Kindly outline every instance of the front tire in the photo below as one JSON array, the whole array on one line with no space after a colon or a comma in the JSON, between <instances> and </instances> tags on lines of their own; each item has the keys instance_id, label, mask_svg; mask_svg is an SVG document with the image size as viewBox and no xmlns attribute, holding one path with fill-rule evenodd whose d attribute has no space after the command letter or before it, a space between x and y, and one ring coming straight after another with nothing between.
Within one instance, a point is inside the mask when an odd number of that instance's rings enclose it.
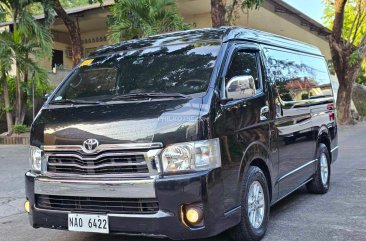
<instances>
[{"instance_id":1,"label":"front tire","mask_svg":"<svg viewBox=\"0 0 366 241\"><path fill-rule=\"evenodd\" d=\"M308 192L316 194L323 194L327 193L329 189L330 179L331 170L330 167L330 157L328 149L326 145L322 143L320 143L318 147L317 158L318 159L317 164L317 169L315 173L312 181L311 181L306 185L307 187Z\"/></svg>"},{"instance_id":2,"label":"front tire","mask_svg":"<svg viewBox=\"0 0 366 241\"><path fill-rule=\"evenodd\" d=\"M243 180L242 188L241 211L241 219L240 223L231 230L230 229L232 239L236 241L242 241L246 240L251 241L256 241L261 240L267 230L267 226L269 218L270 203L269 198L269 193L268 184L265 176L262 170L255 166L250 166Z\"/></svg>"}]
</instances>

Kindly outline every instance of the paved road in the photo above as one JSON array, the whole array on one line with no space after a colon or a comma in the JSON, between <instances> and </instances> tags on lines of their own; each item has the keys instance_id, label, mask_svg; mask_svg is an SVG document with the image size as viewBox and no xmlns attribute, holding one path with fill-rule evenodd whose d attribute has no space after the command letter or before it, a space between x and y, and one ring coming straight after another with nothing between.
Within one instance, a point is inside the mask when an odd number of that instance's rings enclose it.
<instances>
[{"instance_id":1,"label":"paved road","mask_svg":"<svg viewBox=\"0 0 366 241\"><path fill-rule=\"evenodd\" d=\"M340 158L332 167L331 189L327 195L309 195L304 188L299 190L271 208L271 213L269 227L264 241L275 240L287 241L300 240L318 241L339 240L366 240L366 123L362 123L355 126L341 128L340 133ZM153 241L157 239L147 238L76 233L44 229L33 229L28 224L27 216L23 211L24 186L23 181L23 173L28 169L27 152L27 146L0 146L0 230L0 240L13 241L33 240L42 241L130 241ZM205 241L217 241L230 240L225 233Z\"/></svg>"}]
</instances>

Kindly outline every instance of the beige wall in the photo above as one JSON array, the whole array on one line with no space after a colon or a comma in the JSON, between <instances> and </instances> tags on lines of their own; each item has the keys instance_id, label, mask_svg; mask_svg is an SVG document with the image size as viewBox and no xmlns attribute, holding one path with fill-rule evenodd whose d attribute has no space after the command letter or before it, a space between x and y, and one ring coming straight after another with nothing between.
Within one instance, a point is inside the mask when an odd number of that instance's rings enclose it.
<instances>
[{"instance_id":1,"label":"beige wall","mask_svg":"<svg viewBox=\"0 0 366 241\"><path fill-rule=\"evenodd\" d=\"M82 35L81 37L84 42L83 45L84 49L96 48L110 44L109 43L107 40L107 30L105 29L103 30L99 30L90 32L82 33ZM87 40L86 42L84 41Z\"/></svg>"},{"instance_id":2,"label":"beige wall","mask_svg":"<svg viewBox=\"0 0 366 241\"><path fill-rule=\"evenodd\" d=\"M242 13L241 11L239 18L236 20L235 25L240 26L247 27L264 31L284 36L317 46L321 50L323 54L327 59L331 59L329 45L325 37L319 36L316 32L312 32L305 28L293 23L293 22L279 16L268 10L269 9L261 8L259 10L255 10L249 11ZM210 12L202 13L203 14L187 15L183 16L185 21L193 25L194 27L199 28L211 27L211 19ZM270 23L276 23L274 24L268 24Z\"/></svg>"},{"instance_id":3,"label":"beige wall","mask_svg":"<svg viewBox=\"0 0 366 241\"><path fill-rule=\"evenodd\" d=\"M317 32L312 32L305 27L299 25L295 23L300 21L297 19L293 19L288 14L282 17L265 8L261 8L257 10L253 10L245 12L241 12L239 18L236 20L235 25L252 28L284 36L317 46L322 52L326 59L331 59L330 50L328 42L325 37L317 35ZM185 21L199 28L207 27L211 27L211 19L210 12L205 13L193 15L187 15L183 16Z\"/></svg>"},{"instance_id":4,"label":"beige wall","mask_svg":"<svg viewBox=\"0 0 366 241\"><path fill-rule=\"evenodd\" d=\"M67 58L65 52L66 48L68 45L63 43L57 42L56 39L53 43L53 49L60 50L64 51L63 57L64 67L70 69L72 64L71 65L71 60ZM52 63L52 59L50 58L46 58L42 59L38 59L38 63L45 69L48 71L52 71L51 65Z\"/></svg>"}]
</instances>

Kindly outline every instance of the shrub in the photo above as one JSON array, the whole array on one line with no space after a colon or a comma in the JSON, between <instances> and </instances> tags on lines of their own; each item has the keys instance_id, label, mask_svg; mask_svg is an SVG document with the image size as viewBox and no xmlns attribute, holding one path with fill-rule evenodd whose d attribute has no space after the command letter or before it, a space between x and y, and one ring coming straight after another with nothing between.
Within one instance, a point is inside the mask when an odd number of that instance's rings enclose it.
<instances>
[{"instance_id":1,"label":"shrub","mask_svg":"<svg viewBox=\"0 0 366 241\"><path fill-rule=\"evenodd\" d=\"M366 100L365 100L360 104L359 113L361 116L366 116Z\"/></svg>"},{"instance_id":2,"label":"shrub","mask_svg":"<svg viewBox=\"0 0 366 241\"><path fill-rule=\"evenodd\" d=\"M362 85L355 84L353 91L353 101L358 112L361 116L366 116L366 87Z\"/></svg>"},{"instance_id":3,"label":"shrub","mask_svg":"<svg viewBox=\"0 0 366 241\"><path fill-rule=\"evenodd\" d=\"M16 126L15 124L13 128L14 132L14 133L18 134L25 133L30 131L30 128L28 126L21 124L17 124Z\"/></svg>"}]
</instances>

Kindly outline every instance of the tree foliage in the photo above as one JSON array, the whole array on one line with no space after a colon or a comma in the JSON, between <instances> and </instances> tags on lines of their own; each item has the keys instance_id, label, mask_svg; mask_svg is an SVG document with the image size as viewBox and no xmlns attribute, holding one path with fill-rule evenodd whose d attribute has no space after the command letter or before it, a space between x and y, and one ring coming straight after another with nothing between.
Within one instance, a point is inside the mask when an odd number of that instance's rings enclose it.
<instances>
[{"instance_id":1,"label":"tree foliage","mask_svg":"<svg viewBox=\"0 0 366 241\"><path fill-rule=\"evenodd\" d=\"M225 25L232 25L237 18L239 17L240 11L242 11L246 9L257 9L262 5L264 0L211 0L211 12L212 26L215 27L219 27Z\"/></svg>"},{"instance_id":2,"label":"tree foliage","mask_svg":"<svg viewBox=\"0 0 366 241\"><path fill-rule=\"evenodd\" d=\"M22 124L24 120L28 98L30 94L30 85L34 80L36 85L46 83L47 77L46 72L38 65L37 58L49 57L52 49L52 40L48 26L35 20L30 10L35 1L29 0L0 0L0 8L2 13L13 21L11 32L7 31L3 31L0 35L0 69L2 88L4 91L4 102L8 117L15 112L15 124ZM11 88L9 72L10 72L12 62L16 68L16 74L14 79L15 89L15 100L11 104ZM14 112L7 111L10 104L14 105ZM7 117L7 122L11 121Z\"/></svg>"},{"instance_id":3,"label":"tree foliage","mask_svg":"<svg viewBox=\"0 0 366 241\"><path fill-rule=\"evenodd\" d=\"M343 23L342 35L343 39L346 39L350 44L354 45L359 46L362 40L362 38L366 33L366 8L358 4L356 0L352 0L345 6L344 25ZM325 6L323 20L324 24L330 29L334 28L333 27L334 15L333 5L329 0ZM366 84L366 60L364 60L361 66L361 70L356 81L360 84ZM351 64L357 62L357 52L354 52L350 58Z\"/></svg>"},{"instance_id":4,"label":"tree foliage","mask_svg":"<svg viewBox=\"0 0 366 241\"><path fill-rule=\"evenodd\" d=\"M130 39L178 30L184 30L189 28L188 24L184 23L183 19L179 14L177 9L175 0L117 0L111 11L112 15L109 20L110 41L114 42L118 42L122 40Z\"/></svg>"},{"instance_id":5,"label":"tree foliage","mask_svg":"<svg viewBox=\"0 0 366 241\"><path fill-rule=\"evenodd\" d=\"M257 9L263 4L263 0L234 0L230 1L226 1L226 11L225 20L227 25L232 25L234 22L239 16L240 11L244 11L246 9Z\"/></svg>"},{"instance_id":6,"label":"tree foliage","mask_svg":"<svg viewBox=\"0 0 366 241\"><path fill-rule=\"evenodd\" d=\"M342 30L342 38L351 44L358 46L361 42L362 38L366 33L366 9L363 2L359 0L348 0L348 2L345 6L344 11L344 20ZM324 14L322 19L324 24L330 29L333 29L334 21L334 2L329 1L325 1L325 5Z\"/></svg>"}]
</instances>

